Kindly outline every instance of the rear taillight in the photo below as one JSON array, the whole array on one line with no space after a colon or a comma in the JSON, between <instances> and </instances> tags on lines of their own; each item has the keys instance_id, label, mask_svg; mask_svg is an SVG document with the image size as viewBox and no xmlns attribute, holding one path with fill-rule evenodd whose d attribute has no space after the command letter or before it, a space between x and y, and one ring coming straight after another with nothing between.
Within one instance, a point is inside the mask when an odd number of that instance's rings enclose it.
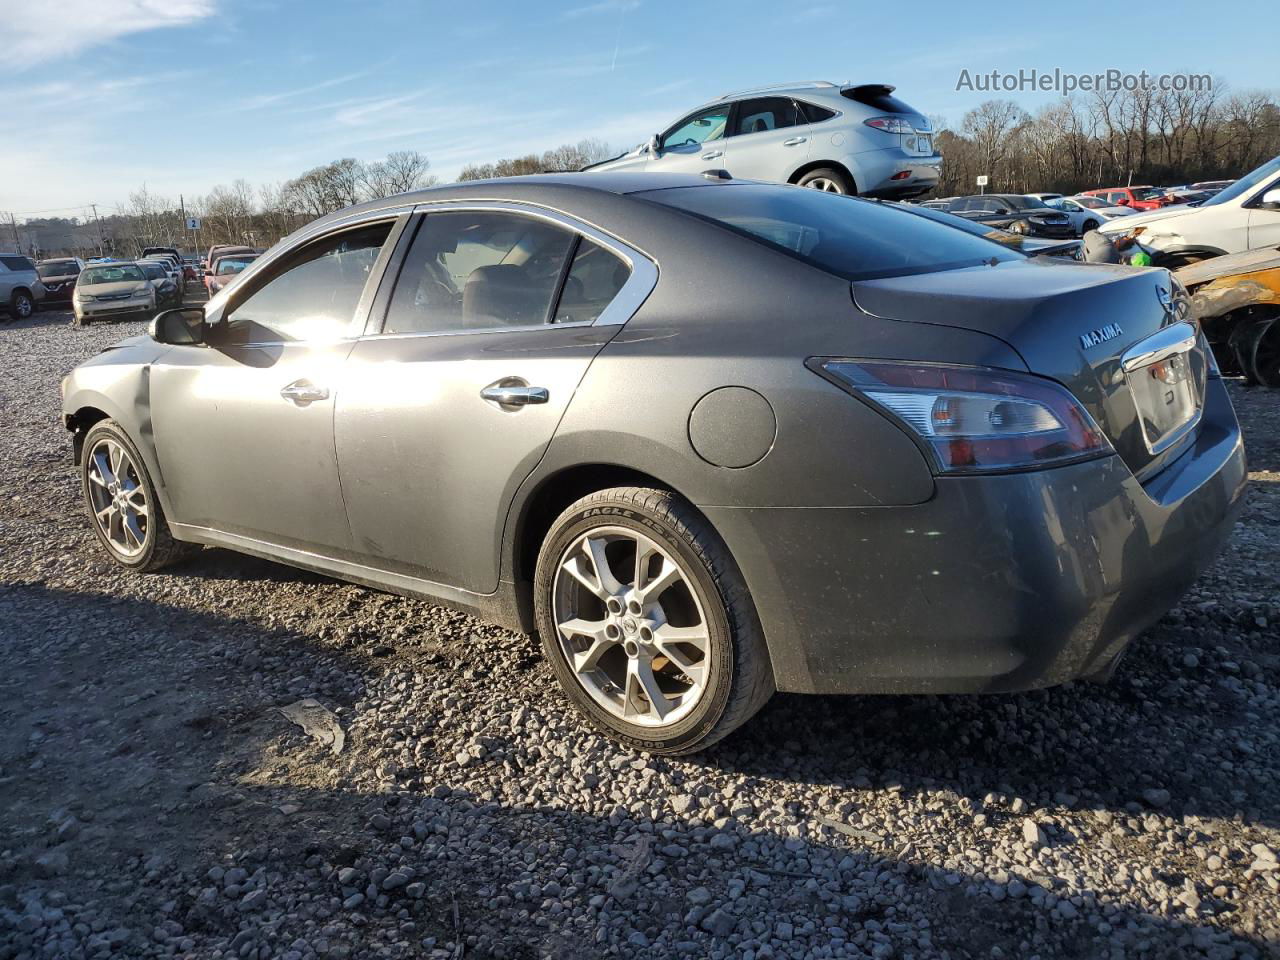
<instances>
[{"instance_id":1,"label":"rear taillight","mask_svg":"<svg viewBox=\"0 0 1280 960\"><path fill-rule=\"evenodd\" d=\"M893 418L918 440L930 455L939 473L966 474L1036 469L1112 454L1112 446L1087 412L1066 389L1047 379L995 369L880 360L816 359L809 362L812 369Z\"/></svg>"},{"instance_id":2,"label":"rear taillight","mask_svg":"<svg viewBox=\"0 0 1280 960\"><path fill-rule=\"evenodd\" d=\"M876 117L865 120L864 124L891 134L912 134L914 130L910 122L898 117Z\"/></svg>"}]
</instances>

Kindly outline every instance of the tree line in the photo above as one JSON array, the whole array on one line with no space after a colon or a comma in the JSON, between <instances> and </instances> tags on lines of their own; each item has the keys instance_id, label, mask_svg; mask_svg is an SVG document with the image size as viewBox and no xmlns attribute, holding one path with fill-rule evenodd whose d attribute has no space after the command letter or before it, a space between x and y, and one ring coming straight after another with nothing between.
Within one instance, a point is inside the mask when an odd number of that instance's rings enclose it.
<instances>
[{"instance_id":1,"label":"tree line","mask_svg":"<svg viewBox=\"0 0 1280 960\"><path fill-rule=\"evenodd\" d=\"M1220 84L1211 89L1180 91L1143 90L1099 91L1084 97L1065 97L1030 114L1012 100L988 100L964 115L957 129L935 118L937 148L944 158L942 180L935 192L939 197L977 193L976 176L988 175L987 192L1022 193L1032 191L1071 193L1093 188L1131 184L1176 185L1205 180L1234 179L1280 153L1280 107L1272 95L1260 92L1225 95Z\"/></svg>"},{"instance_id":2,"label":"tree line","mask_svg":"<svg viewBox=\"0 0 1280 960\"><path fill-rule=\"evenodd\" d=\"M1235 178L1280 153L1280 106L1270 93L1226 94L1220 82L1214 88L1183 91L1125 90L1062 98L1030 114L1011 99L991 99L964 114L958 127L934 116L936 146L945 161L935 197L975 193L977 175L989 176L988 192L1055 191L1065 193L1105 186L1145 183L1172 185L1202 180ZM360 201L390 196L436 183L426 155L407 149L370 163L348 157L323 164L282 183L255 186L242 178L184 202L140 188L114 213L101 218L31 220L13 228L16 243L27 253L135 256L146 246L193 247L195 238L183 227L183 214L201 218L200 246L237 242L265 248L312 219ZM608 143L590 139L544 151L463 167L459 181L576 169L612 156Z\"/></svg>"}]
</instances>

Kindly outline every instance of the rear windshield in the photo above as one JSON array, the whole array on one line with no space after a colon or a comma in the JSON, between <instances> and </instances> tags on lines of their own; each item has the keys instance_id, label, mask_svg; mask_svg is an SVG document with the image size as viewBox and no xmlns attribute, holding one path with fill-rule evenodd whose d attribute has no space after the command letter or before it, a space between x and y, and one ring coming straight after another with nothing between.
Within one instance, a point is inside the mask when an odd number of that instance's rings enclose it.
<instances>
[{"instance_id":1,"label":"rear windshield","mask_svg":"<svg viewBox=\"0 0 1280 960\"><path fill-rule=\"evenodd\" d=\"M848 99L864 104L875 110L886 113L913 114L918 114L918 111L892 95L886 87L876 86L864 86L845 89L841 91L842 95Z\"/></svg>"},{"instance_id":2,"label":"rear windshield","mask_svg":"<svg viewBox=\"0 0 1280 960\"><path fill-rule=\"evenodd\" d=\"M989 241L927 218L871 201L792 186L726 183L714 186L674 188L642 192L635 195L691 213L835 275L854 281L923 273L1016 259L1016 255Z\"/></svg>"},{"instance_id":3,"label":"rear windshield","mask_svg":"<svg viewBox=\"0 0 1280 960\"><path fill-rule=\"evenodd\" d=\"M43 278L78 275L79 267L75 261L56 261L50 263L38 264L37 269L38 275Z\"/></svg>"},{"instance_id":4,"label":"rear windshield","mask_svg":"<svg viewBox=\"0 0 1280 960\"><path fill-rule=\"evenodd\" d=\"M1150 187L1144 187L1140 188L1132 188L1132 194L1138 200L1146 200L1156 198L1164 195L1164 191L1158 188Z\"/></svg>"}]
</instances>

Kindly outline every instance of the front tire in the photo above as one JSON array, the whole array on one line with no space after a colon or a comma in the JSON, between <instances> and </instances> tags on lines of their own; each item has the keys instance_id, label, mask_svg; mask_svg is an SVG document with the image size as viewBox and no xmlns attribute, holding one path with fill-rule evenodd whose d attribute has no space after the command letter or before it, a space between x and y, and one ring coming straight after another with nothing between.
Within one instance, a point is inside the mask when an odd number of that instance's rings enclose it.
<instances>
[{"instance_id":1,"label":"front tire","mask_svg":"<svg viewBox=\"0 0 1280 960\"><path fill-rule=\"evenodd\" d=\"M84 439L81 469L82 493L95 535L110 557L122 566L137 572L150 572L171 564L188 552L190 546L173 538L143 459L123 429L113 420L105 419L92 426Z\"/></svg>"},{"instance_id":2,"label":"front tire","mask_svg":"<svg viewBox=\"0 0 1280 960\"><path fill-rule=\"evenodd\" d=\"M754 716L774 692L774 679L758 618L741 574L720 537L689 503L668 490L626 486L601 491L576 501L555 520L542 543L535 574L535 614L544 652L565 693L597 728L630 747L660 754L683 754L705 749Z\"/></svg>"},{"instance_id":3,"label":"front tire","mask_svg":"<svg viewBox=\"0 0 1280 960\"><path fill-rule=\"evenodd\" d=\"M856 192L851 179L844 172L831 168L817 168L806 173L797 180L797 185L805 187L843 195L851 195Z\"/></svg>"},{"instance_id":4,"label":"front tire","mask_svg":"<svg viewBox=\"0 0 1280 960\"><path fill-rule=\"evenodd\" d=\"M11 296L9 310L11 317L17 320L24 320L30 318L34 312L34 302L29 294L23 291L15 291Z\"/></svg>"}]
</instances>

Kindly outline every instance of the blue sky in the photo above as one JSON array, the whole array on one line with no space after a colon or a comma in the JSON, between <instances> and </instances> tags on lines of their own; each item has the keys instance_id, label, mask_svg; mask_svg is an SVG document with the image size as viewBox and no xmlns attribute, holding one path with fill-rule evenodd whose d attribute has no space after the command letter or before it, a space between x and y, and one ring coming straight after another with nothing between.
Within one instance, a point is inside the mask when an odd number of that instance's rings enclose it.
<instances>
[{"instance_id":1,"label":"blue sky","mask_svg":"<svg viewBox=\"0 0 1280 960\"><path fill-rule=\"evenodd\" d=\"M955 89L960 70L1061 69L1084 73L1108 69L1211 73L1234 91L1275 87L1274 57L1240 27L1274 22L1273 3L1241 3L1208 16L1203 2L1149 4L916 1L910 4L740 0L548 0L506 3L385 0L57 0L48 6L0 0L0 19L9 34L0 67L0 210L75 215L91 201L107 212L143 183L162 196L195 195L241 176L257 184L279 181L341 155L374 160L397 148L427 153L438 176L450 180L466 162L498 159L594 135L620 147L632 146L701 101L736 88L809 78L892 83L908 103L954 122L988 95ZM1031 109L1054 95L1020 93L1014 98Z\"/></svg>"}]
</instances>

